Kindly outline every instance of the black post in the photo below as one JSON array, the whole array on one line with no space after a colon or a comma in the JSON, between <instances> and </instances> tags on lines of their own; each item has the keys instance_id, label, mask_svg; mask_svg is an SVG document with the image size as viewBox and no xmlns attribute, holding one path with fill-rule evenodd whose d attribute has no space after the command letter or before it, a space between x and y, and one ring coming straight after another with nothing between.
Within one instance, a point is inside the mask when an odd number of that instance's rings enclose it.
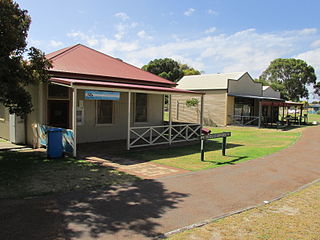
<instances>
[{"instance_id":1,"label":"black post","mask_svg":"<svg viewBox=\"0 0 320 240\"><path fill-rule=\"evenodd\" d=\"M222 155L225 156L226 154L225 155L226 147L226 137L223 137L222 146Z\"/></svg>"},{"instance_id":2,"label":"black post","mask_svg":"<svg viewBox=\"0 0 320 240\"><path fill-rule=\"evenodd\" d=\"M204 161L204 140L205 139L201 138L201 161Z\"/></svg>"}]
</instances>

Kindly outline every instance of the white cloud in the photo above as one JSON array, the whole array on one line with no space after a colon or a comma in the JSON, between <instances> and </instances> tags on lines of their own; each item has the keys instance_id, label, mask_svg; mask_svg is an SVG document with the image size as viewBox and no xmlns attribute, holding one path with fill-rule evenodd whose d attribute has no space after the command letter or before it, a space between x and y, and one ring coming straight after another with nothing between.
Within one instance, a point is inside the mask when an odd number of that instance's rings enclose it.
<instances>
[{"instance_id":1,"label":"white cloud","mask_svg":"<svg viewBox=\"0 0 320 240\"><path fill-rule=\"evenodd\" d=\"M306 28L302 30L301 29L301 34L309 35L310 34L314 34L318 31L317 30L316 28Z\"/></svg>"},{"instance_id":2,"label":"white cloud","mask_svg":"<svg viewBox=\"0 0 320 240\"><path fill-rule=\"evenodd\" d=\"M299 54L294 57L300 59L301 59L307 62L307 64L311 65L312 66L317 70L320 71L320 48L318 48L316 49L310 50Z\"/></svg>"},{"instance_id":3,"label":"white cloud","mask_svg":"<svg viewBox=\"0 0 320 240\"><path fill-rule=\"evenodd\" d=\"M63 45L63 42L60 41L50 40L49 45L50 46L55 48L60 47Z\"/></svg>"},{"instance_id":4,"label":"white cloud","mask_svg":"<svg viewBox=\"0 0 320 240\"><path fill-rule=\"evenodd\" d=\"M212 33L216 31L216 28L215 27L211 27L207 29L203 32L207 34Z\"/></svg>"},{"instance_id":5,"label":"white cloud","mask_svg":"<svg viewBox=\"0 0 320 240\"><path fill-rule=\"evenodd\" d=\"M84 43L88 45L91 47L93 47L97 45L98 43L97 37L93 35L90 35L90 36L82 32L78 31L74 31L67 34L68 38L69 37L81 39L81 40L86 42Z\"/></svg>"},{"instance_id":6,"label":"white cloud","mask_svg":"<svg viewBox=\"0 0 320 240\"><path fill-rule=\"evenodd\" d=\"M195 11L195 9L194 8L190 8L184 12L184 15L187 16L191 16Z\"/></svg>"},{"instance_id":7,"label":"white cloud","mask_svg":"<svg viewBox=\"0 0 320 240\"><path fill-rule=\"evenodd\" d=\"M318 40L314 41L311 45L311 47L317 47L315 48L320 47L320 40Z\"/></svg>"},{"instance_id":8,"label":"white cloud","mask_svg":"<svg viewBox=\"0 0 320 240\"><path fill-rule=\"evenodd\" d=\"M295 56L304 59L316 68L320 68L320 47L314 50L304 49L306 44L314 42L315 36L308 37L301 32L308 32L304 30L259 33L254 29L247 29L229 34L220 34L197 37L183 38L178 35L171 35L164 44L157 43L157 38L148 39L149 36L145 30L137 31L129 38L112 38L100 35L88 35L81 32L73 32L68 35L88 43L90 41L95 44L95 48L113 56L122 58L124 60L139 67L156 58L170 57L180 61L207 73L239 71L248 71L254 77L258 77L262 71L266 69L270 62L276 58L283 57L291 57ZM147 37L148 44L144 43ZM117 30L123 30L122 27Z\"/></svg>"},{"instance_id":9,"label":"white cloud","mask_svg":"<svg viewBox=\"0 0 320 240\"><path fill-rule=\"evenodd\" d=\"M115 14L116 17L122 19L120 20L125 21L129 19L129 16L124 12L119 12Z\"/></svg>"},{"instance_id":10,"label":"white cloud","mask_svg":"<svg viewBox=\"0 0 320 240\"><path fill-rule=\"evenodd\" d=\"M125 52L137 50L139 47L139 45L137 41L132 41L132 40L127 42L123 41L120 41L120 39L110 39L102 35L89 35L85 33L78 31L76 32L72 32L67 34L67 36L83 41L90 46L93 47L97 48L98 50L103 52L107 54L125 53Z\"/></svg>"},{"instance_id":11,"label":"white cloud","mask_svg":"<svg viewBox=\"0 0 320 240\"><path fill-rule=\"evenodd\" d=\"M208 12L209 15L217 15L217 12L211 9L209 9Z\"/></svg>"},{"instance_id":12,"label":"white cloud","mask_svg":"<svg viewBox=\"0 0 320 240\"><path fill-rule=\"evenodd\" d=\"M152 40L153 38L153 37L149 35L143 30L142 30L138 32L137 35L139 38L147 40Z\"/></svg>"}]
</instances>

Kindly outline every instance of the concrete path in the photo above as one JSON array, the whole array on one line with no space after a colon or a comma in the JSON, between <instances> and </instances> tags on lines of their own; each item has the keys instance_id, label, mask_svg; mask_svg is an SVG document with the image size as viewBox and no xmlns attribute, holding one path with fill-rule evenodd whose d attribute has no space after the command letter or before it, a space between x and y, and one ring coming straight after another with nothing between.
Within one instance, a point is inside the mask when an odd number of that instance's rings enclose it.
<instances>
[{"instance_id":1,"label":"concrete path","mask_svg":"<svg viewBox=\"0 0 320 240\"><path fill-rule=\"evenodd\" d=\"M305 129L301 138L292 146L282 151L263 158L248 161L236 164L208 170L155 179L147 179L129 186L114 187L93 191L72 192L67 194L24 200L0 200L0 239L139 239L152 238L160 234L195 223L223 215L230 212L258 204L266 200L271 200L287 192L292 191L301 186L320 178L320 127L311 127Z\"/></svg>"},{"instance_id":2,"label":"concrete path","mask_svg":"<svg viewBox=\"0 0 320 240\"><path fill-rule=\"evenodd\" d=\"M18 149L24 148L27 146L14 144L13 143L5 141L1 140L3 141L0 141L0 151L3 150Z\"/></svg>"}]
</instances>

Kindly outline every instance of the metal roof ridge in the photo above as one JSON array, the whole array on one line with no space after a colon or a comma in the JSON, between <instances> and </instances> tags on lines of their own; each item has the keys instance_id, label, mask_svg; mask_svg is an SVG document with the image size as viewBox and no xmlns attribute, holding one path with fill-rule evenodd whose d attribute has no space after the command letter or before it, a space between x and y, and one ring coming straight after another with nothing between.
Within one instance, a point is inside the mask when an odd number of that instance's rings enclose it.
<instances>
[{"instance_id":1,"label":"metal roof ridge","mask_svg":"<svg viewBox=\"0 0 320 240\"><path fill-rule=\"evenodd\" d=\"M77 45L73 45L69 47L68 47L63 51L55 55L50 58L48 59L50 60L54 60L52 59L58 58L70 51L73 50L74 50L78 47L83 46L85 45L79 44L75 44Z\"/></svg>"}]
</instances>

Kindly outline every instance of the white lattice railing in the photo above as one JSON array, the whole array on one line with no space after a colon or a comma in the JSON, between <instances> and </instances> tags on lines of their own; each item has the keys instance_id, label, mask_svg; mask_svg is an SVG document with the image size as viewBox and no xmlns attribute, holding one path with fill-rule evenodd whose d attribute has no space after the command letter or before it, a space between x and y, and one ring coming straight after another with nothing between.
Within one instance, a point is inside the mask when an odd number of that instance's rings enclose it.
<instances>
[{"instance_id":1,"label":"white lattice railing","mask_svg":"<svg viewBox=\"0 0 320 240\"><path fill-rule=\"evenodd\" d=\"M232 124L237 125L244 126L254 124L258 124L259 118L259 116L251 116L235 115L228 115L229 118L231 118Z\"/></svg>"},{"instance_id":2,"label":"white lattice railing","mask_svg":"<svg viewBox=\"0 0 320 240\"><path fill-rule=\"evenodd\" d=\"M130 127L130 135L129 148L157 145L166 144L177 143L175 142L191 141L199 139L201 131L201 125L197 124L178 124L174 125L169 125L157 126L135 127Z\"/></svg>"}]
</instances>

